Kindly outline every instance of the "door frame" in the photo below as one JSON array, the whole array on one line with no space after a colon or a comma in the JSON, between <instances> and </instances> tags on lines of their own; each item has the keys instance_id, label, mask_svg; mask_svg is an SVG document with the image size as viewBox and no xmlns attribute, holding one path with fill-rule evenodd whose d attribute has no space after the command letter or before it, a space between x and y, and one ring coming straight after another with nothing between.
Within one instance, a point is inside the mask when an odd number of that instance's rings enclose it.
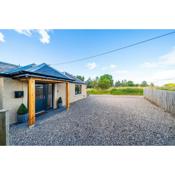
<instances>
[{"instance_id":1,"label":"door frame","mask_svg":"<svg viewBox=\"0 0 175 175\"><path fill-rule=\"evenodd\" d=\"M36 82L35 84L35 88L36 90L36 85L39 84L43 85L43 106L44 104L43 110L37 112L36 107L37 109L36 104L37 104L36 101L37 100L36 95L36 91L35 94L35 108L36 114L37 114L48 111L49 110L53 109L54 105L53 102L54 104L54 88L53 90L54 84L52 83L48 83ZM52 103L51 107L47 108L48 96L48 85L51 84L52 88Z\"/></svg>"}]
</instances>

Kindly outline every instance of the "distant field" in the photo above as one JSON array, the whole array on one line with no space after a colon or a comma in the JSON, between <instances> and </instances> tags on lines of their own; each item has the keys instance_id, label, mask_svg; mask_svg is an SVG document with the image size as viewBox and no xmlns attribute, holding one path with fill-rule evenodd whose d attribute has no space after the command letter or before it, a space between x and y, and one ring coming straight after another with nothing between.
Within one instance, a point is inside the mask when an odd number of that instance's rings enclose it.
<instances>
[{"instance_id":1,"label":"distant field","mask_svg":"<svg viewBox=\"0 0 175 175\"><path fill-rule=\"evenodd\" d=\"M170 91L175 91L175 87L161 87L157 89Z\"/></svg>"},{"instance_id":2,"label":"distant field","mask_svg":"<svg viewBox=\"0 0 175 175\"><path fill-rule=\"evenodd\" d=\"M170 83L168 84L167 84L161 87L158 87L158 89L162 90L175 91L175 84L174 83Z\"/></svg>"},{"instance_id":3,"label":"distant field","mask_svg":"<svg viewBox=\"0 0 175 175\"><path fill-rule=\"evenodd\" d=\"M95 94L93 95L98 94L96 95L104 94L119 95L143 95L143 87L113 87L115 88L110 88L106 90L98 89L87 89L88 94Z\"/></svg>"}]
</instances>

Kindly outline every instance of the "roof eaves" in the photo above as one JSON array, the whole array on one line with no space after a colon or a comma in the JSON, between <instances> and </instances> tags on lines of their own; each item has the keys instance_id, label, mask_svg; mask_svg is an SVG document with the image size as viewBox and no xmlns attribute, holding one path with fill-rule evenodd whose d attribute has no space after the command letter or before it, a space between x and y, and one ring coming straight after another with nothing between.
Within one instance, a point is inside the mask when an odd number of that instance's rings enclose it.
<instances>
[{"instance_id":1,"label":"roof eaves","mask_svg":"<svg viewBox=\"0 0 175 175\"><path fill-rule=\"evenodd\" d=\"M73 75L67 72L64 72L64 74L68 77L73 77L74 79L74 83L81 84L85 84L85 82L79 79Z\"/></svg>"},{"instance_id":2,"label":"roof eaves","mask_svg":"<svg viewBox=\"0 0 175 175\"><path fill-rule=\"evenodd\" d=\"M22 75L17 75L12 78L16 79L25 78L31 77L38 78L50 79L53 80L62 80L67 81L65 79L61 79L60 77L60 79L52 77L48 77L40 75L30 74L20 74Z\"/></svg>"},{"instance_id":3,"label":"roof eaves","mask_svg":"<svg viewBox=\"0 0 175 175\"><path fill-rule=\"evenodd\" d=\"M66 78L58 77L44 74L32 72L27 71L23 71L19 74L14 76L15 77L19 76L18 77L21 75L21 76L24 75L30 75L31 76L35 75L38 76L36 75L41 76L44 78L45 77L50 78L54 78L60 80L61 79L62 80L66 80L70 81L72 79Z\"/></svg>"},{"instance_id":4,"label":"roof eaves","mask_svg":"<svg viewBox=\"0 0 175 175\"><path fill-rule=\"evenodd\" d=\"M10 77L9 74L4 73L0 73L0 76L5 77Z\"/></svg>"},{"instance_id":5,"label":"roof eaves","mask_svg":"<svg viewBox=\"0 0 175 175\"><path fill-rule=\"evenodd\" d=\"M74 82L75 80L75 78L71 75L66 72L61 73L65 75L63 76L65 76L73 80Z\"/></svg>"}]
</instances>

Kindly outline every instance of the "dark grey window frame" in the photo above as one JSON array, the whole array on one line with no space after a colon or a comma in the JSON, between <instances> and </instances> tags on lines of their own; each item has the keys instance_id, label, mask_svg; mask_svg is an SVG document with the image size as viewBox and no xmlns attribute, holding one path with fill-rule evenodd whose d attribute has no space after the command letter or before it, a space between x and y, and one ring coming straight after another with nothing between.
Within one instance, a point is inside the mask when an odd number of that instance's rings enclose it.
<instances>
[{"instance_id":1,"label":"dark grey window frame","mask_svg":"<svg viewBox=\"0 0 175 175\"><path fill-rule=\"evenodd\" d=\"M80 84L75 84L75 95L79 95L82 94L82 85Z\"/></svg>"}]
</instances>

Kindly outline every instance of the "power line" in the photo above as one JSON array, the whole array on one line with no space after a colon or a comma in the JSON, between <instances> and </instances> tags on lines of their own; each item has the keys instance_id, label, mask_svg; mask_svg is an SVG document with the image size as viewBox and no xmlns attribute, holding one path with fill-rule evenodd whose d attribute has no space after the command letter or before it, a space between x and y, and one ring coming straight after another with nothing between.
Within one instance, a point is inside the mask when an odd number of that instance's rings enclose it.
<instances>
[{"instance_id":1,"label":"power line","mask_svg":"<svg viewBox=\"0 0 175 175\"><path fill-rule=\"evenodd\" d=\"M154 40L167 36L173 34L175 34L175 31L173 31L162 35L157 36L138 42L128 45L118 48L111 50L105 52L99 53L98 54L85 57L77 59L74 59L69 61L63 62L52 64L49 65L59 65L73 63L81 61L90 59L101 56L109 54L115 52L122 50L138 45Z\"/></svg>"}]
</instances>

